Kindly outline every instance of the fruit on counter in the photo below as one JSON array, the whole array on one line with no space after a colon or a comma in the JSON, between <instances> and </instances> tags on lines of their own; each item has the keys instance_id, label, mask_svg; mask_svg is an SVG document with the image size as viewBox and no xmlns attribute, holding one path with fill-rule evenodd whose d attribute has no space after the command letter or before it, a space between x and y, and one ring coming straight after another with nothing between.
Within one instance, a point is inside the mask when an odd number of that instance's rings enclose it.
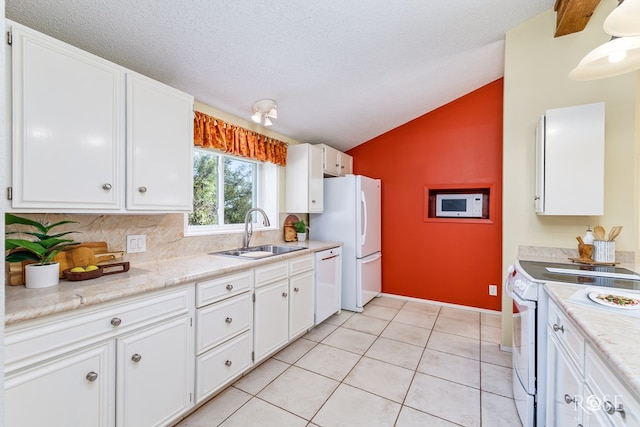
<instances>
[{"instance_id":1,"label":"fruit on counter","mask_svg":"<svg viewBox=\"0 0 640 427\"><path fill-rule=\"evenodd\" d=\"M85 272L86 271L84 267L75 267L71 269L70 268L70 272L75 273Z\"/></svg>"},{"instance_id":2,"label":"fruit on counter","mask_svg":"<svg viewBox=\"0 0 640 427\"><path fill-rule=\"evenodd\" d=\"M95 265L89 265L83 270L87 272L98 270L99 267Z\"/></svg>"}]
</instances>

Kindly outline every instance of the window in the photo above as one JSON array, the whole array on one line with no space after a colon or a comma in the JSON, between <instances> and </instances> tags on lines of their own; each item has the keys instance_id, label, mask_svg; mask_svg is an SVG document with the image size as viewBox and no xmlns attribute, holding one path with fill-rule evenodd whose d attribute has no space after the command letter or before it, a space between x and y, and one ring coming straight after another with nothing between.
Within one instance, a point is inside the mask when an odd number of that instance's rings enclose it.
<instances>
[{"instance_id":1,"label":"window","mask_svg":"<svg viewBox=\"0 0 640 427\"><path fill-rule=\"evenodd\" d=\"M186 215L186 226L185 235L210 234L220 232L230 232L243 229L245 214L251 207L261 207L266 211L272 224L277 224L278 185L277 180L277 167L269 163L262 163L203 149L194 149L193 164L193 212ZM262 218L257 219L255 215L252 219L256 228L262 226Z\"/></svg>"}]
</instances>

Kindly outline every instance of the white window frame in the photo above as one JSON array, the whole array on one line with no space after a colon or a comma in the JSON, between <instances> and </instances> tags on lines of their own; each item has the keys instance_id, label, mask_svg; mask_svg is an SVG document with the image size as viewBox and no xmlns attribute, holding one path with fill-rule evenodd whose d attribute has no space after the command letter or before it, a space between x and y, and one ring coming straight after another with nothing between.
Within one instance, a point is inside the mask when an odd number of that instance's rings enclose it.
<instances>
[{"instance_id":1,"label":"white window frame","mask_svg":"<svg viewBox=\"0 0 640 427\"><path fill-rule=\"evenodd\" d=\"M221 162L226 157L237 159L243 161L254 163L257 165L256 182L254 183L256 192L256 206L261 208L266 212L271 224L269 227L264 227L262 215L258 214L252 216L258 220L252 223L254 231L258 230L262 231L279 229L279 203L280 175L278 166L270 163L256 161L212 150L193 149L196 150L210 152L220 156ZM189 225L188 213L184 213L184 237L223 234L244 233L244 224L200 225ZM218 218L223 218L223 206L219 206ZM218 173L223 174L223 168L219 167ZM219 182L223 182L219 176Z\"/></svg>"}]
</instances>

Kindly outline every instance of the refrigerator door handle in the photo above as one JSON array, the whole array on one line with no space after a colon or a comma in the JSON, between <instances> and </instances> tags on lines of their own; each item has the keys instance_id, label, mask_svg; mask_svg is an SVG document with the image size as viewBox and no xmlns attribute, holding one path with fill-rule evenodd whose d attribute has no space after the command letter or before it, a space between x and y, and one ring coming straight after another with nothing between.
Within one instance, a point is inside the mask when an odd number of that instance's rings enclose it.
<instances>
[{"instance_id":1,"label":"refrigerator door handle","mask_svg":"<svg viewBox=\"0 0 640 427\"><path fill-rule=\"evenodd\" d=\"M367 205L365 193L364 191L361 191L361 207L362 209L361 214L363 218L363 229L361 232L362 239L361 246L364 246L366 241L366 237L368 224L367 211Z\"/></svg>"},{"instance_id":2,"label":"refrigerator door handle","mask_svg":"<svg viewBox=\"0 0 640 427\"><path fill-rule=\"evenodd\" d=\"M374 262L380 258L381 258L381 254L379 253L376 254L376 255L369 258L370 257L363 259L362 264L367 264L373 262Z\"/></svg>"}]
</instances>

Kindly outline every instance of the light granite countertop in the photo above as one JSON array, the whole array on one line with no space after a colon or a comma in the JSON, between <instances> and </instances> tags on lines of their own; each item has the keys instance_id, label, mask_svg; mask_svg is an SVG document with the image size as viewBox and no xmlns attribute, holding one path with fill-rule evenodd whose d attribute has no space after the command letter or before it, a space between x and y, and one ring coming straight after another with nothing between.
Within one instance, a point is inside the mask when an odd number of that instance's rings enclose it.
<instances>
[{"instance_id":1,"label":"light granite countertop","mask_svg":"<svg viewBox=\"0 0 640 427\"><path fill-rule=\"evenodd\" d=\"M59 286L42 289L28 289L23 286L5 286L5 326L28 320L115 300L126 297L169 287L205 280L227 274L340 246L340 242L307 241L300 243L284 243L288 246L301 246L307 248L294 252L253 260L205 254L200 254L134 265L127 272L105 276L91 280L74 282L61 279Z\"/></svg>"},{"instance_id":2,"label":"light granite countertop","mask_svg":"<svg viewBox=\"0 0 640 427\"><path fill-rule=\"evenodd\" d=\"M578 291L588 287L562 284L546 283L545 288L551 299L581 328L583 334L592 344L609 366L631 389L636 394L636 398L640 398L640 350L640 318L622 314L613 313L609 310L600 309L596 304L593 308L569 300Z\"/></svg>"}]
</instances>

